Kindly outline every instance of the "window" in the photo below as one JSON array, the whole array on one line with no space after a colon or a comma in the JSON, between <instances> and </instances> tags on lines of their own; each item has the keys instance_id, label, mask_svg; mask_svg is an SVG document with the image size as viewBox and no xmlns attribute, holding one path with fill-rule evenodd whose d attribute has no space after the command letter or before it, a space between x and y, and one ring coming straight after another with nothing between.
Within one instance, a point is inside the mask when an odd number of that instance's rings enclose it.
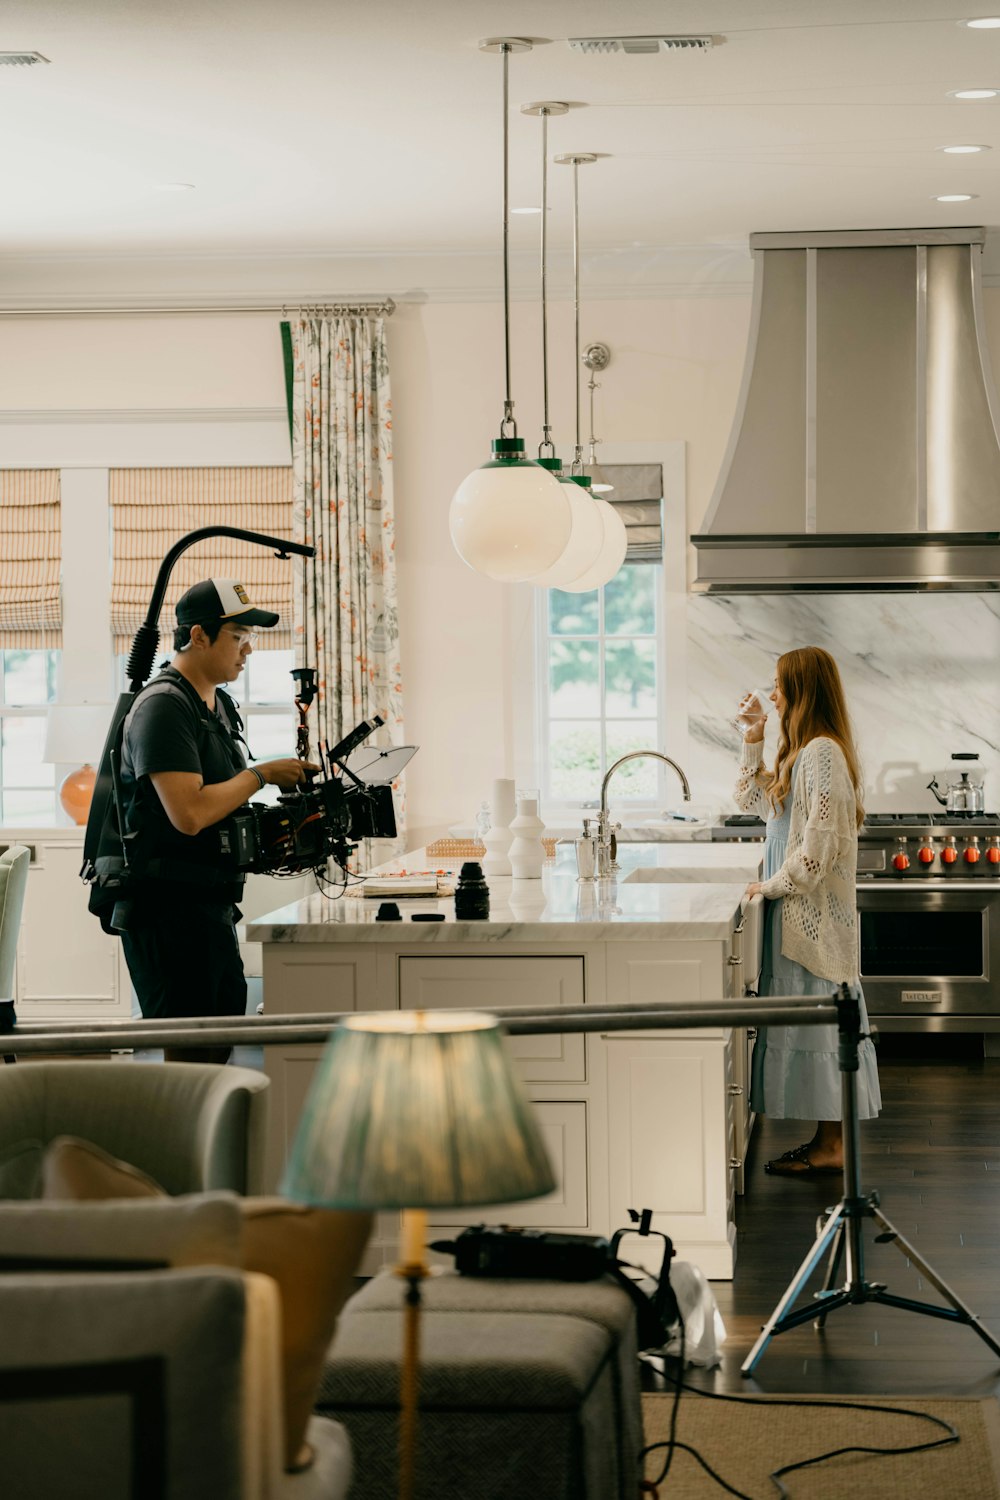
<instances>
[{"instance_id":1,"label":"window","mask_svg":"<svg viewBox=\"0 0 1000 1500\"><path fill-rule=\"evenodd\" d=\"M540 595L542 670L538 673L542 689L540 720L543 799L547 808L598 804L603 773L614 761L631 750L657 748L662 741L662 661L659 625L661 611L662 565L626 564L604 588L580 595L550 589ZM627 764L615 777L615 802L638 807L656 807L662 798L658 762L647 760Z\"/></svg>"},{"instance_id":2,"label":"window","mask_svg":"<svg viewBox=\"0 0 1000 1500\"><path fill-rule=\"evenodd\" d=\"M293 700L295 685L290 673L295 664L293 650L264 650L257 646L250 654L244 671L236 682L226 685L238 705L245 727L245 737L256 761L288 757L295 754L297 715ZM278 796L277 788L267 787L263 795L271 801ZM314 736L312 750L316 749Z\"/></svg>"},{"instance_id":3,"label":"window","mask_svg":"<svg viewBox=\"0 0 1000 1500\"><path fill-rule=\"evenodd\" d=\"M53 649L0 649L0 823L7 827L53 824L55 819L55 767L43 761L47 706L55 701L58 652Z\"/></svg>"}]
</instances>

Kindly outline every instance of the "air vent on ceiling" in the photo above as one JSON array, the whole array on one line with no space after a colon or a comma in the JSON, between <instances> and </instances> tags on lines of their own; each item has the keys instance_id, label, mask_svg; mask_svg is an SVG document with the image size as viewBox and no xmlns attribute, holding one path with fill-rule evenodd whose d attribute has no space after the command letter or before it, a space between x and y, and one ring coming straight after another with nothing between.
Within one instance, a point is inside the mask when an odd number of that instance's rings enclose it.
<instances>
[{"instance_id":1,"label":"air vent on ceiling","mask_svg":"<svg viewBox=\"0 0 1000 1500\"><path fill-rule=\"evenodd\" d=\"M50 60L38 52L28 52L0 51L0 66L31 66L41 63L49 63Z\"/></svg>"},{"instance_id":2,"label":"air vent on ceiling","mask_svg":"<svg viewBox=\"0 0 1000 1500\"><path fill-rule=\"evenodd\" d=\"M646 36L610 37L586 37L570 38L568 43L571 50L586 54L605 54L622 53L638 55L674 51L685 51L706 52L712 48L715 39L709 35L686 35L664 36Z\"/></svg>"}]
</instances>

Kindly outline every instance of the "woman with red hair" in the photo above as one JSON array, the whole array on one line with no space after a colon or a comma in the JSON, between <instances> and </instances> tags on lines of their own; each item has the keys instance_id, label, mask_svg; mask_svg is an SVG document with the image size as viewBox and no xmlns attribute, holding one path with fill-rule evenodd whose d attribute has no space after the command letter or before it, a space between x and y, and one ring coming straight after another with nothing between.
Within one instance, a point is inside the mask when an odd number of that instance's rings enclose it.
<instances>
[{"instance_id":1,"label":"woman with red hair","mask_svg":"<svg viewBox=\"0 0 1000 1500\"><path fill-rule=\"evenodd\" d=\"M763 879L748 886L748 896L761 893L766 901L760 995L829 995L844 981L859 992L855 896L858 830L863 820L860 772L840 676L834 659L819 647L803 647L779 657L770 699L779 714L779 741L773 769L763 766L764 709L755 715L752 701L740 710L751 721L745 737L734 799L742 810L760 813L766 820ZM836 1026L761 1027L754 1052L751 1088L751 1107L770 1117L818 1120L812 1138L765 1165L771 1174L806 1177L841 1171L844 1160ZM861 1043L857 1092L859 1118L874 1118L882 1107L873 1042ZM869 1027L862 994L862 1031Z\"/></svg>"}]
</instances>

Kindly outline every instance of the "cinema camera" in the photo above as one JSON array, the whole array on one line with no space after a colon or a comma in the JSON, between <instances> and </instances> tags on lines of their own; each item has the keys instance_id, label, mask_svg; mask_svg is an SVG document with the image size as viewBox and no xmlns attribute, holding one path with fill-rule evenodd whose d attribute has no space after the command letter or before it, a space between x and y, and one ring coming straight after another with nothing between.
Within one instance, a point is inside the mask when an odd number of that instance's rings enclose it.
<instances>
[{"instance_id":1,"label":"cinema camera","mask_svg":"<svg viewBox=\"0 0 1000 1500\"><path fill-rule=\"evenodd\" d=\"M283 875L317 870L331 858L343 868L361 838L395 838L396 825L391 785L365 783L344 762L385 721L378 715L361 723L334 747L318 751L323 767L309 786L282 793L276 804L251 804L218 825L221 858L241 872Z\"/></svg>"}]
</instances>

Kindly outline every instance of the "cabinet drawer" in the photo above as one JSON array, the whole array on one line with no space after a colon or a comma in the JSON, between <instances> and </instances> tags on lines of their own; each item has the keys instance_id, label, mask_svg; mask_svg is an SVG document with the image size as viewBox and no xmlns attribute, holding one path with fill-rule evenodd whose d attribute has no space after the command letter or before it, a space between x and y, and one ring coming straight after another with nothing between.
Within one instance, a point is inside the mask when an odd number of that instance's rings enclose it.
<instances>
[{"instance_id":1,"label":"cabinet drawer","mask_svg":"<svg viewBox=\"0 0 1000 1500\"><path fill-rule=\"evenodd\" d=\"M401 1009L461 1009L493 1011L501 1007L550 1008L563 1005L580 1006L584 1001L584 962L582 957L446 957L401 956L399 960L399 1001ZM552 1034L510 1038L509 1044L525 1081L584 1082L586 1075L584 1037L579 1033L570 1035Z\"/></svg>"},{"instance_id":2,"label":"cabinet drawer","mask_svg":"<svg viewBox=\"0 0 1000 1500\"><path fill-rule=\"evenodd\" d=\"M550 1195L527 1202L484 1207L470 1206L457 1211L443 1209L429 1215L429 1222L436 1227L463 1225L482 1222L563 1229L586 1229L589 1223L587 1134L587 1104L583 1101L534 1101L533 1106L557 1181L557 1187Z\"/></svg>"}]
</instances>

